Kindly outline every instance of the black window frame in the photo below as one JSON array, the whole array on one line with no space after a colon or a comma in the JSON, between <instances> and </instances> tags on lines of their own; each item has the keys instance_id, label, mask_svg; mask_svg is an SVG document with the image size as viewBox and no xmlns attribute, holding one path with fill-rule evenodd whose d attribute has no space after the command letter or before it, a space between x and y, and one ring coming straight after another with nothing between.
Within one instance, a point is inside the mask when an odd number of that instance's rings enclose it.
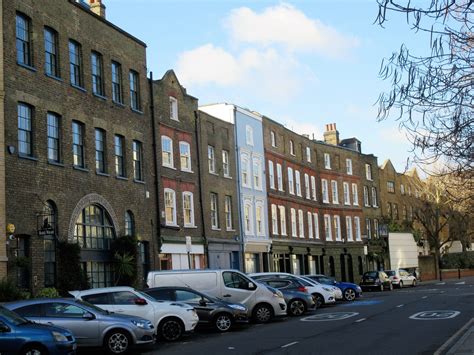
<instances>
[{"instance_id":1,"label":"black window frame","mask_svg":"<svg viewBox=\"0 0 474 355\"><path fill-rule=\"evenodd\" d=\"M56 163L60 163L61 161L61 120L61 116L54 112L47 112L47 153L48 161ZM56 126L50 125L50 118L54 117L56 120ZM56 152L56 158L52 157L51 152ZM55 135L57 136L52 135L53 130L56 130Z\"/></svg>"},{"instance_id":2,"label":"black window frame","mask_svg":"<svg viewBox=\"0 0 474 355\"><path fill-rule=\"evenodd\" d=\"M95 158L95 167L97 173L106 174L107 172L107 167L106 154L107 150L106 145L106 131L101 128L95 128L94 133ZM99 140L98 134L101 136Z\"/></svg>"},{"instance_id":3,"label":"black window frame","mask_svg":"<svg viewBox=\"0 0 474 355\"><path fill-rule=\"evenodd\" d=\"M114 151L115 169L115 173L117 177L121 177L124 178L126 177L125 156L125 138L121 135L116 135L118 134L114 135Z\"/></svg>"},{"instance_id":4,"label":"black window frame","mask_svg":"<svg viewBox=\"0 0 474 355\"><path fill-rule=\"evenodd\" d=\"M104 73L103 56L100 52L96 51L91 51L91 66L92 92L93 94L101 97L105 97Z\"/></svg>"},{"instance_id":5,"label":"black window frame","mask_svg":"<svg viewBox=\"0 0 474 355\"><path fill-rule=\"evenodd\" d=\"M113 102L123 105L123 86L122 71L122 67L120 63L112 60L111 65L111 71L112 93L112 98Z\"/></svg>"},{"instance_id":6,"label":"black window frame","mask_svg":"<svg viewBox=\"0 0 474 355\"><path fill-rule=\"evenodd\" d=\"M45 71L46 75L56 78L60 78L60 74L58 37L58 32L54 29L45 25L43 33L44 35L45 62ZM50 36L50 38L47 37Z\"/></svg>"},{"instance_id":7,"label":"black window frame","mask_svg":"<svg viewBox=\"0 0 474 355\"><path fill-rule=\"evenodd\" d=\"M130 105L131 109L137 111L141 111L140 92L140 85L139 74L137 71L131 70L129 72L129 78L130 100Z\"/></svg>"},{"instance_id":8,"label":"black window frame","mask_svg":"<svg viewBox=\"0 0 474 355\"><path fill-rule=\"evenodd\" d=\"M133 140L132 143L132 153L133 151L132 157L134 180L139 181L143 181L143 146L142 142L141 142L137 140Z\"/></svg>"},{"instance_id":9,"label":"black window frame","mask_svg":"<svg viewBox=\"0 0 474 355\"><path fill-rule=\"evenodd\" d=\"M30 67L33 67L33 63L32 26L32 22L30 17L25 14L20 12L16 12L15 32L16 34L16 59L18 64ZM19 19L20 20L24 21L25 28L20 27ZM25 33L19 34L20 30ZM22 53L22 55L19 54Z\"/></svg>"},{"instance_id":10,"label":"black window frame","mask_svg":"<svg viewBox=\"0 0 474 355\"><path fill-rule=\"evenodd\" d=\"M72 39L70 39L68 43L69 61L70 77L70 81L71 85L82 89L84 88L83 71L82 45L78 42Z\"/></svg>"},{"instance_id":11,"label":"black window frame","mask_svg":"<svg viewBox=\"0 0 474 355\"><path fill-rule=\"evenodd\" d=\"M81 121L72 120L72 137L73 159L73 166L79 168L85 168L85 148L84 144L85 140L85 126ZM80 164L76 164L76 157L80 157ZM79 127L79 131L75 133L75 127ZM79 135L79 140L74 139Z\"/></svg>"},{"instance_id":12,"label":"black window frame","mask_svg":"<svg viewBox=\"0 0 474 355\"><path fill-rule=\"evenodd\" d=\"M17 107L17 115L18 133L17 137L18 141L18 152L20 156L33 157L34 155L33 144L34 134L33 125L34 107L24 102L18 102ZM22 116L22 114L28 112L28 116ZM26 151L23 150L22 146L27 147ZM21 111L20 108L24 108L26 111ZM23 123L28 123L26 125ZM24 133L24 137L22 136Z\"/></svg>"}]
</instances>

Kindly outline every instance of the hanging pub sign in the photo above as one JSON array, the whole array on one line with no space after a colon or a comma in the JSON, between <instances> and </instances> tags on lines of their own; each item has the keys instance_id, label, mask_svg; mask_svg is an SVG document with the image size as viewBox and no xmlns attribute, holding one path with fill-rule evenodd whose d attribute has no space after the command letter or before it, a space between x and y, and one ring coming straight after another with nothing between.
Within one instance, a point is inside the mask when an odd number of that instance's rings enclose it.
<instances>
[{"instance_id":1,"label":"hanging pub sign","mask_svg":"<svg viewBox=\"0 0 474 355\"><path fill-rule=\"evenodd\" d=\"M55 231L54 224L52 216L52 214L44 213L37 213L37 234L42 237L45 236L55 235Z\"/></svg>"}]
</instances>

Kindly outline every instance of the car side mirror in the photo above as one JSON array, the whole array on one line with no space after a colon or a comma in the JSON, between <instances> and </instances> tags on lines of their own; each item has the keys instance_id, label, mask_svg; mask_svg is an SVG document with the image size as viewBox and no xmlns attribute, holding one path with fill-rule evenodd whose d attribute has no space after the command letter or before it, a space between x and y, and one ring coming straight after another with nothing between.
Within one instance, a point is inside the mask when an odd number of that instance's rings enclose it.
<instances>
[{"instance_id":1,"label":"car side mirror","mask_svg":"<svg viewBox=\"0 0 474 355\"><path fill-rule=\"evenodd\" d=\"M248 289L250 290L254 290L256 289L256 285L254 283L250 282L248 284Z\"/></svg>"},{"instance_id":2,"label":"car side mirror","mask_svg":"<svg viewBox=\"0 0 474 355\"><path fill-rule=\"evenodd\" d=\"M136 298L134 301L135 304L138 305L143 306L148 304L146 300L142 298Z\"/></svg>"},{"instance_id":3,"label":"car side mirror","mask_svg":"<svg viewBox=\"0 0 474 355\"><path fill-rule=\"evenodd\" d=\"M85 312L82 317L83 319L88 320L94 320L96 318L95 315L89 312Z\"/></svg>"},{"instance_id":4,"label":"car side mirror","mask_svg":"<svg viewBox=\"0 0 474 355\"><path fill-rule=\"evenodd\" d=\"M203 298L199 301L199 305L202 306L206 306L207 304L204 298Z\"/></svg>"},{"instance_id":5,"label":"car side mirror","mask_svg":"<svg viewBox=\"0 0 474 355\"><path fill-rule=\"evenodd\" d=\"M10 327L4 323L0 321L0 333L10 332Z\"/></svg>"}]
</instances>

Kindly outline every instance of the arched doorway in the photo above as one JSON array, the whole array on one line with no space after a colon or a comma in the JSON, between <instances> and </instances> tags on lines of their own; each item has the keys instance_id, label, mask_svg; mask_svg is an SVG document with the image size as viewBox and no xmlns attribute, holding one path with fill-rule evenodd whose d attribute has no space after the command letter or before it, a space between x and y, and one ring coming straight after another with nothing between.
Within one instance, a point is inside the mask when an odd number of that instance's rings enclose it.
<instances>
[{"instance_id":1,"label":"arched doorway","mask_svg":"<svg viewBox=\"0 0 474 355\"><path fill-rule=\"evenodd\" d=\"M335 257L331 256L329 258L329 263L330 275L331 277L335 277L335 265L334 258Z\"/></svg>"},{"instance_id":2,"label":"arched doorway","mask_svg":"<svg viewBox=\"0 0 474 355\"><path fill-rule=\"evenodd\" d=\"M340 254L340 262L341 276L341 280L342 282L346 282L347 281L346 274L345 255L344 254Z\"/></svg>"},{"instance_id":3,"label":"arched doorway","mask_svg":"<svg viewBox=\"0 0 474 355\"><path fill-rule=\"evenodd\" d=\"M353 263L352 255L350 254L347 255L348 274L348 281L353 283L354 281Z\"/></svg>"}]
</instances>

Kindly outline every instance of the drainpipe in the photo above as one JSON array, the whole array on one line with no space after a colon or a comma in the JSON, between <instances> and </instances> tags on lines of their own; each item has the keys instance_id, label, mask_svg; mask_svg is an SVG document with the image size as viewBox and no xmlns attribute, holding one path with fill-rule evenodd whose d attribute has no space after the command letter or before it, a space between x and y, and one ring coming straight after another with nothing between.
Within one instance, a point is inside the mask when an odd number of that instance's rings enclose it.
<instances>
[{"instance_id":1,"label":"drainpipe","mask_svg":"<svg viewBox=\"0 0 474 355\"><path fill-rule=\"evenodd\" d=\"M207 263L207 268L209 268L209 255L208 242L206 234L207 229L204 216L203 195L202 173L201 169L203 168L201 164L201 145L200 141L201 127L201 122L199 113L196 109L194 112L195 118L195 133L196 137L197 157L198 174L199 192L199 203L201 211L200 215L201 219L202 229L203 233L202 233L204 241L204 250Z\"/></svg>"},{"instance_id":2,"label":"drainpipe","mask_svg":"<svg viewBox=\"0 0 474 355\"><path fill-rule=\"evenodd\" d=\"M149 84L150 98L150 106L152 126L153 154L154 167L155 177L154 186L155 184L156 214L157 221L156 224L156 237L158 244L158 249L153 248L154 253L153 254L154 265L156 266L156 262L155 253L158 252L158 255L161 251L161 221L159 204L160 194L159 190L160 186L159 182L160 180L160 174L158 166L158 150L156 128L157 130L154 108L155 108L154 103L153 76L153 72L150 72ZM161 269L161 263L158 268ZM159 257L158 258L158 262L160 262Z\"/></svg>"}]
</instances>

